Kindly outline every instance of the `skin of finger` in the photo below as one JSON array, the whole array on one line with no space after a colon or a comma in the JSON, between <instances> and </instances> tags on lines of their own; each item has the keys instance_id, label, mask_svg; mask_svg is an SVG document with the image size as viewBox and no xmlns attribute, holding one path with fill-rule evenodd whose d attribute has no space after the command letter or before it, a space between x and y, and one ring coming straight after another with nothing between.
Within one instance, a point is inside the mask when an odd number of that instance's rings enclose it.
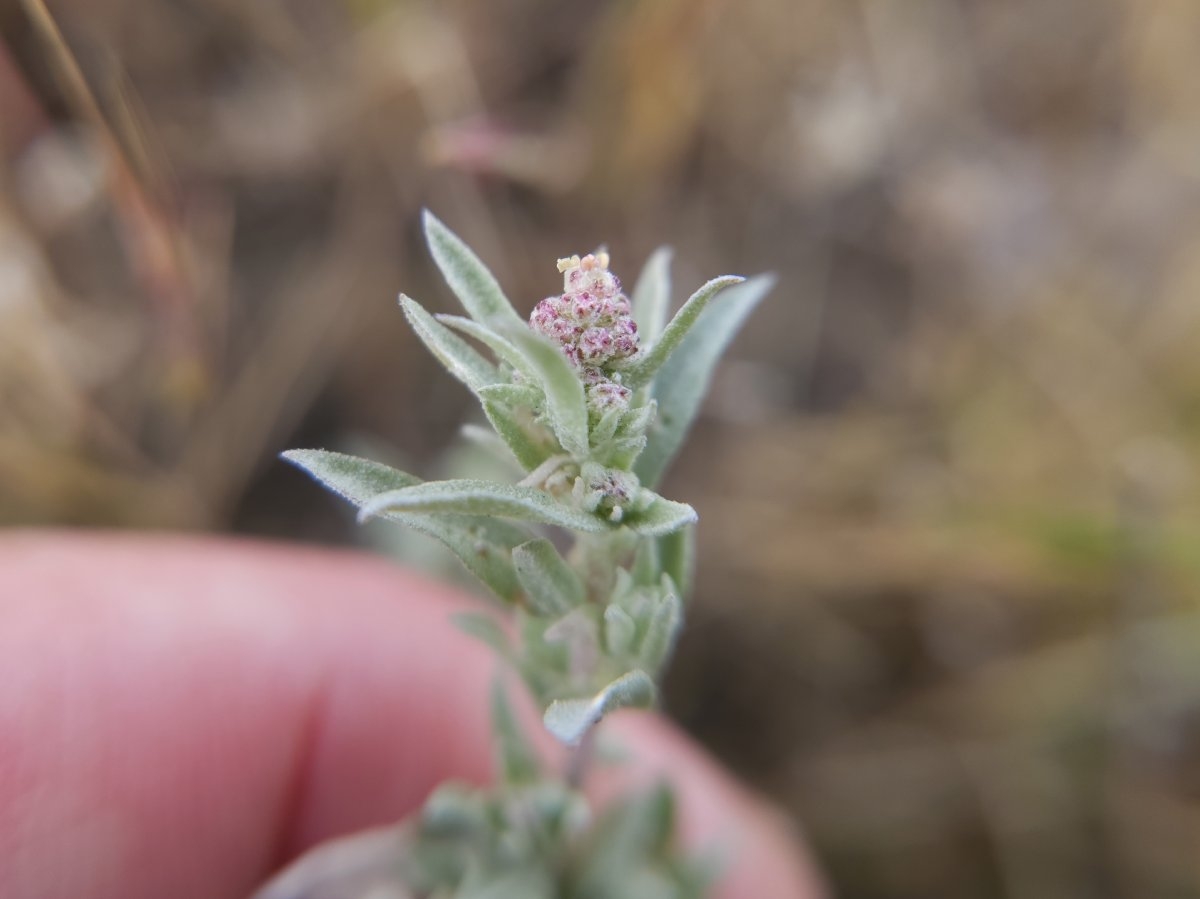
<instances>
[{"instance_id":1,"label":"skin of finger","mask_svg":"<svg viewBox=\"0 0 1200 899\"><path fill-rule=\"evenodd\" d=\"M496 667L490 655L452 627L450 613L476 604L385 562L357 554L234 541L13 532L0 539L0 859L0 895L14 899L244 897L270 870L322 839L394 820L418 806L433 785L449 777L484 783L491 772L486 693ZM811 879L781 830L691 746L659 722L634 720L621 731L648 772L667 759L676 783L683 781L685 827L693 838L736 836L735 855L719 890L722 899L745 896L812 897ZM627 775L619 775L602 788L615 790Z\"/></svg>"}]
</instances>

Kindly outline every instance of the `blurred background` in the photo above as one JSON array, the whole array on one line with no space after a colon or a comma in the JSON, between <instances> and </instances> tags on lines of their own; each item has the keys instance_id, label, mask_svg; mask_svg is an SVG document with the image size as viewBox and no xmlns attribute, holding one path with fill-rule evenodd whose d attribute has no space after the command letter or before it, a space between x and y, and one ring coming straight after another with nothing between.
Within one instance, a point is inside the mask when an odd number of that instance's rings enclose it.
<instances>
[{"instance_id":1,"label":"blurred background","mask_svg":"<svg viewBox=\"0 0 1200 899\"><path fill-rule=\"evenodd\" d=\"M21 0L0 11L0 522L204 530L340 543L363 542L348 511L274 457L286 446L362 447L433 476L471 403L407 331L394 299L401 289L441 312L454 307L421 245L418 210L427 205L480 252L524 311L561 284L553 260L606 242L627 284L659 242L676 246L676 301L715 274L775 270L782 281L738 341L664 493L694 503L702 517L698 596L669 686L668 711L741 775L796 817L841 897L1200 897L1200 5L1192 0L660 0L465 3L394 0L54 0Z\"/></svg>"}]
</instances>

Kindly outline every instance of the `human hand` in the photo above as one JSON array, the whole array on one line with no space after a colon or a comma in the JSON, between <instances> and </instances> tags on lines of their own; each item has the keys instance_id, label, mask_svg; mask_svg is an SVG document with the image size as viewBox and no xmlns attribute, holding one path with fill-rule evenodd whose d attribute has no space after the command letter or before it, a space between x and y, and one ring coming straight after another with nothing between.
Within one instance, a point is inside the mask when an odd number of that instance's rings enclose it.
<instances>
[{"instance_id":1,"label":"human hand","mask_svg":"<svg viewBox=\"0 0 1200 899\"><path fill-rule=\"evenodd\" d=\"M380 560L354 554L243 542L163 537L64 535L14 532L0 538L0 896L16 899L242 899L280 866L320 840L397 820L418 807L433 786L450 777L481 783L489 780L492 743L486 708L495 659L450 625L449 612L470 606L457 594ZM636 759L621 781L665 775L679 789L684 837L695 848L726 848L729 862L716 894L721 898L815 899L822 891L780 822L671 727L646 714L622 713L612 723Z\"/></svg>"}]
</instances>

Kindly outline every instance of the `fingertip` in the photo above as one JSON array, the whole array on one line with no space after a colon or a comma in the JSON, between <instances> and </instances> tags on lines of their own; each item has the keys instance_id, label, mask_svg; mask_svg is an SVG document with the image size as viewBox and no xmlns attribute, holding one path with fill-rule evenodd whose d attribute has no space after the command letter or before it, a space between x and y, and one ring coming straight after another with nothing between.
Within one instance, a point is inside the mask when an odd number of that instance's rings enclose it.
<instances>
[{"instance_id":1,"label":"fingertip","mask_svg":"<svg viewBox=\"0 0 1200 899\"><path fill-rule=\"evenodd\" d=\"M630 756L631 763L599 769L593 785L596 794L604 800L655 781L666 782L674 787L679 801L681 838L690 851L714 854L721 864L712 899L754 899L765 895L778 899L823 899L828 894L794 824L767 801L751 793L700 748L670 723L649 713L622 712L605 724Z\"/></svg>"}]
</instances>

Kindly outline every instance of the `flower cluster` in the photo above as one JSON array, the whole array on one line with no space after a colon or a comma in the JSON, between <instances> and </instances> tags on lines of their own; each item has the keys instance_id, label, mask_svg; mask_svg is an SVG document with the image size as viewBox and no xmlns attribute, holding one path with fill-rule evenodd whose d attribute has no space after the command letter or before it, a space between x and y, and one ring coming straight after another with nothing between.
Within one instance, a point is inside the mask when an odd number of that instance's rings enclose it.
<instances>
[{"instance_id":1,"label":"flower cluster","mask_svg":"<svg viewBox=\"0 0 1200 899\"><path fill-rule=\"evenodd\" d=\"M425 213L425 232L433 257L470 317L433 315L408 296L399 301L416 334L451 373L478 397L495 432L478 442L526 473L517 483L469 477L431 482L373 461L316 449L290 451L284 456L359 508L359 518L389 518L439 540L510 614L507 626L489 613L459 616L459 625L512 663L540 710L545 730L571 749L565 771L552 771L526 737L501 688L492 697L501 782L486 790L444 784L421 810L382 841L375 831L353 843L354 871L345 868L345 843L306 857L255 894L255 899L376 892L397 896L594 897L628 896L697 899L705 894L708 866L682 855L675 840L670 792L664 788L625 800L593 822L582 788L594 728L613 711L653 705L659 678L682 624L693 550L694 509L654 492L699 408L718 354L771 284L770 278L717 277L695 291L669 321L669 256L659 249L638 278L636 310L647 346L641 347L632 307L602 252L558 261L565 290L537 305L527 327L482 261L434 216ZM739 283L719 315L702 314L715 296ZM566 546L546 528L573 536ZM667 414L655 419L661 401Z\"/></svg>"},{"instance_id":2,"label":"flower cluster","mask_svg":"<svg viewBox=\"0 0 1200 899\"><path fill-rule=\"evenodd\" d=\"M575 256L558 260L558 270L564 274L564 293L544 299L536 306L530 318L530 327L557 343L583 378L590 410L597 415L614 408L628 408L630 390L622 385L615 369L638 353L637 326L632 316L630 302L622 293L619 279L608 270L609 258L606 252L600 251L583 257Z\"/></svg>"}]
</instances>

